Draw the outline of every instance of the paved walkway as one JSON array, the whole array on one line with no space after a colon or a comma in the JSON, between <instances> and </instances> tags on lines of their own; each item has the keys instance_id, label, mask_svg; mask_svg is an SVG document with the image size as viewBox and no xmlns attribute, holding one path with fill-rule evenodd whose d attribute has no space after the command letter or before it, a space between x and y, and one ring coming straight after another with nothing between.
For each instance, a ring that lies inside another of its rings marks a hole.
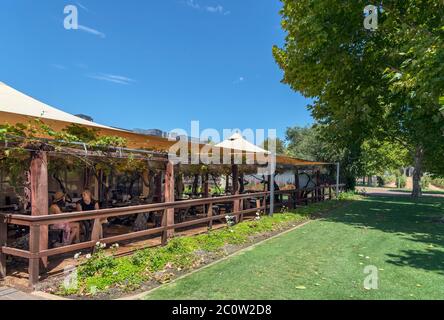
<instances>
[{"instance_id":1,"label":"paved walkway","mask_svg":"<svg viewBox=\"0 0 444 320\"><path fill-rule=\"evenodd\" d=\"M409 191L405 191L394 189L385 188L367 187L362 187L360 186L356 188L358 192L363 192L365 189L365 194L371 196L403 196L410 197L410 194L411 195ZM422 196L431 197L436 197L440 198L444 197L444 194L440 193L428 193L427 191L423 191L423 192Z\"/></svg>"},{"instance_id":2,"label":"paved walkway","mask_svg":"<svg viewBox=\"0 0 444 320\"><path fill-rule=\"evenodd\" d=\"M8 287L0 287L0 300L41 300L42 298L26 293L20 291L16 289Z\"/></svg>"}]
</instances>

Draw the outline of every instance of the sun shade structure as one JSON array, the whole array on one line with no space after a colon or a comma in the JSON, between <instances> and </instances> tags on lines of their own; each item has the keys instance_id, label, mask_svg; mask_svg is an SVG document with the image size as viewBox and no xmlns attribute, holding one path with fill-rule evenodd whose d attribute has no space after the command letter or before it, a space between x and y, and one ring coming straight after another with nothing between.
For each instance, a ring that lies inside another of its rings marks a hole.
<instances>
[{"instance_id":1,"label":"sun shade structure","mask_svg":"<svg viewBox=\"0 0 444 320\"><path fill-rule=\"evenodd\" d=\"M100 124L78 117L46 104L19 91L1 82L0 83L0 124L10 123L8 124L26 123L34 119L38 118L46 124L55 130L61 130L74 123L80 125L98 130L98 135L118 136L126 139L128 148L139 149L143 149L167 153L176 142L162 137L148 135L136 133L131 131L112 127ZM269 152L247 141L239 134L235 134L228 139L215 146L224 149L229 149L232 153L236 153L240 151L244 154L248 153L269 154ZM312 161L308 161L282 155L277 155L276 160L277 164L293 166L298 166L321 165L326 163ZM199 149L206 145L199 144Z\"/></svg>"},{"instance_id":2,"label":"sun shade structure","mask_svg":"<svg viewBox=\"0 0 444 320\"><path fill-rule=\"evenodd\" d=\"M83 125L100 128L113 129L110 127L86 120L55 108L39 101L27 95L20 92L1 82L0 83L0 111L19 114L35 118L41 118Z\"/></svg>"},{"instance_id":3,"label":"sun shade structure","mask_svg":"<svg viewBox=\"0 0 444 320\"><path fill-rule=\"evenodd\" d=\"M241 134L237 133L235 133L229 138L215 145L217 147L227 149L231 149L240 151L244 151L250 153L259 153L270 154L270 152L259 147L251 143L245 139L244 138Z\"/></svg>"}]
</instances>

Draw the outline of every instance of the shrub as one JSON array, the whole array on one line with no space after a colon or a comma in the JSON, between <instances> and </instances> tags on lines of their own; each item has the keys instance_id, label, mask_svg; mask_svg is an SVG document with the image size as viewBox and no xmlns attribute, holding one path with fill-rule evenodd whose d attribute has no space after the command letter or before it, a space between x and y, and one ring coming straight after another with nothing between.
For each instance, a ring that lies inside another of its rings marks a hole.
<instances>
[{"instance_id":1,"label":"shrub","mask_svg":"<svg viewBox=\"0 0 444 320\"><path fill-rule=\"evenodd\" d=\"M398 188L404 188L406 187L407 179L405 175L401 175L396 177L396 184Z\"/></svg>"},{"instance_id":2,"label":"shrub","mask_svg":"<svg viewBox=\"0 0 444 320\"><path fill-rule=\"evenodd\" d=\"M428 189L430 185L432 180L430 176L428 175L424 175L421 179L421 180L420 184L422 189Z\"/></svg>"},{"instance_id":3,"label":"shrub","mask_svg":"<svg viewBox=\"0 0 444 320\"><path fill-rule=\"evenodd\" d=\"M435 186L440 188L444 188L444 178L435 178L431 180L431 184Z\"/></svg>"},{"instance_id":4,"label":"shrub","mask_svg":"<svg viewBox=\"0 0 444 320\"><path fill-rule=\"evenodd\" d=\"M341 200L357 200L361 198L361 197L357 192L353 191L346 191L348 192L344 192L340 193L338 199Z\"/></svg>"},{"instance_id":5,"label":"shrub","mask_svg":"<svg viewBox=\"0 0 444 320\"><path fill-rule=\"evenodd\" d=\"M396 181L396 176L392 175L382 175L384 176L379 176L377 177L377 181L378 187L383 187Z\"/></svg>"}]
</instances>

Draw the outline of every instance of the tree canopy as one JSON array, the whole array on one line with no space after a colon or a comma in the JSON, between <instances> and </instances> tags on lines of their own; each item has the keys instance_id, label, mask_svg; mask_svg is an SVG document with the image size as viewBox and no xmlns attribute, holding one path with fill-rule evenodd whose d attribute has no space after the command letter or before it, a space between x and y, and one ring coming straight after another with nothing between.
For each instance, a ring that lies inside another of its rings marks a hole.
<instances>
[{"instance_id":1,"label":"tree canopy","mask_svg":"<svg viewBox=\"0 0 444 320\"><path fill-rule=\"evenodd\" d=\"M363 26L365 1L321 0L282 0L283 6L281 13L283 17L282 26L287 33L283 48L273 47L274 57L284 72L283 82L315 101L309 107L313 116L322 127L323 135L340 149L347 150L352 163L359 162L363 144L367 141L380 141L399 144L406 149L415 168L413 196L421 194L419 181L424 170L437 174L444 174L443 166L432 165L444 156L443 136L444 128L444 118L439 101L444 92L444 7L443 1L403 0L384 1L379 8L379 22L377 31L366 30Z\"/></svg>"}]
</instances>

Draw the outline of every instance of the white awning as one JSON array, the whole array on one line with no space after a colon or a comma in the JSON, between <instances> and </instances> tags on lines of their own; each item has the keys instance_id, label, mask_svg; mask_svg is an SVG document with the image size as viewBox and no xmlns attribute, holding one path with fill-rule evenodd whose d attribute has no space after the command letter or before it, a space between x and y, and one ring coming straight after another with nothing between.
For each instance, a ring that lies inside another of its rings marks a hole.
<instances>
[{"instance_id":1,"label":"white awning","mask_svg":"<svg viewBox=\"0 0 444 320\"><path fill-rule=\"evenodd\" d=\"M232 149L242 151L254 153L259 153L270 154L270 152L259 147L250 142L243 138L241 134L237 133L236 133L231 136L231 137L226 140L225 140L220 143L215 145L217 147L228 149Z\"/></svg>"},{"instance_id":2,"label":"white awning","mask_svg":"<svg viewBox=\"0 0 444 320\"><path fill-rule=\"evenodd\" d=\"M5 112L18 114L37 118L48 119L96 127L116 130L116 129L83 119L43 103L12 88L4 83L0 82L0 112Z\"/></svg>"}]
</instances>

